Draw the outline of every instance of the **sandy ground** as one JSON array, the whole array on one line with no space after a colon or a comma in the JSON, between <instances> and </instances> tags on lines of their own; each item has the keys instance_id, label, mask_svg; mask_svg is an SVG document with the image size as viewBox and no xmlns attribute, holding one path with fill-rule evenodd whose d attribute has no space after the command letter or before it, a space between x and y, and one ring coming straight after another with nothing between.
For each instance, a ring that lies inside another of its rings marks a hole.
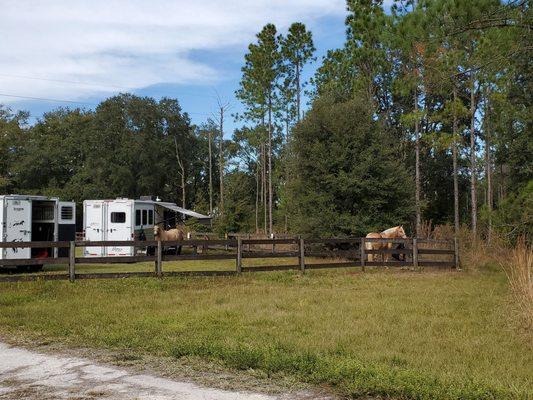
<instances>
[{"instance_id":1,"label":"sandy ground","mask_svg":"<svg viewBox=\"0 0 533 400\"><path fill-rule=\"evenodd\" d=\"M85 358L37 352L0 342L0 399L5 400L23 399L34 400L69 399L73 400L108 399L135 399L158 400L182 399L193 400L266 400L281 399L286 400L308 398L309 394L302 396L295 394L272 395L201 387L195 383L160 377L153 374L140 374L130 370L104 364Z\"/></svg>"}]
</instances>

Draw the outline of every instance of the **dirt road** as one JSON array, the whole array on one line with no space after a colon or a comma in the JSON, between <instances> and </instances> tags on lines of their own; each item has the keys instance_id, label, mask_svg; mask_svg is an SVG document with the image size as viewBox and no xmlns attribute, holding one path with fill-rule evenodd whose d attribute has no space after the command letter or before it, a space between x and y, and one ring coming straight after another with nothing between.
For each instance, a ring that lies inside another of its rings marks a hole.
<instances>
[{"instance_id":1,"label":"dirt road","mask_svg":"<svg viewBox=\"0 0 533 400\"><path fill-rule=\"evenodd\" d=\"M152 375L137 374L117 367L100 364L85 358L46 354L16 347L0 342L0 400L28 399L33 400L69 399L74 400L106 399L181 400L241 400L245 399L256 400L293 399L293 396L273 396L256 393L239 392L205 388L190 382L177 381Z\"/></svg>"}]
</instances>

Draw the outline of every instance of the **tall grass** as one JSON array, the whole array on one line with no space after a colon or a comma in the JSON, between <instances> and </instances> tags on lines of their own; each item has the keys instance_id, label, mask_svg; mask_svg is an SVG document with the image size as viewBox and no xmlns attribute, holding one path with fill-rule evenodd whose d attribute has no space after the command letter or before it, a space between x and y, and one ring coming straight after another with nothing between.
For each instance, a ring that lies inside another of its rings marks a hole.
<instances>
[{"instance_id":1,"label":"tall grass","mask_svg":"<svg viewBox=\"0 0 533 400\"><path fill-rule=\"evenodd\" d=\"M533 273L533 249L531 245L527 244L524 238L520 238L515 247L508 252L508 256L501 259L500 264L504 270L508 278L513 298L528 331L533 331L533 281L532 277Z\"/></svg>"}]
</instances>

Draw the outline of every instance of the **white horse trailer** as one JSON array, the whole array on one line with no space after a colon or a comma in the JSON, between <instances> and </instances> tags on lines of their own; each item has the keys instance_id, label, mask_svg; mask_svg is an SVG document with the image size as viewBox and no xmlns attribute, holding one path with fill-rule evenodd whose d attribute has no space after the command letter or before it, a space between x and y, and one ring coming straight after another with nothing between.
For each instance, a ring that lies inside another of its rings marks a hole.
<instances>
[{"instance_id":1,"label":"white horse trailer","mask_svg":"<svg viewBox=\"0 0 533 400\"><path fill-rule=\"evenodd\" d=\"M76 230L75 219L76 212L75 203L71 201L67 202L51 197L28 195L0 195L0 242L30 242L41 241L46 242L75 240L75 234ZM67 256L68 249L48 248L5 248L0 250L0 267L3 260L24 259L34 258L39 259L62 256ZM39 265L35 269L43 267Z\"/></svg>"},{"instance_id":2,"label":"white horse trailer","mask_svg":"<svg viewBox=\"0 0 533 400\"><path fill-rule=\"evenodd\" d=\"M210 217L179 207L173 203L155 201L149 198L133 199L120 198L112 200L84 200L83 205L83 221L84 237L86 241L120 241L153 240L153 227L157 224L175 226L176 214L193 217L203 221L209 221ZM145 252L144 248L129 246L87 246L84 251L84 257L129 256L134 256L138 251Z\"/></svg>"}]
</instances>

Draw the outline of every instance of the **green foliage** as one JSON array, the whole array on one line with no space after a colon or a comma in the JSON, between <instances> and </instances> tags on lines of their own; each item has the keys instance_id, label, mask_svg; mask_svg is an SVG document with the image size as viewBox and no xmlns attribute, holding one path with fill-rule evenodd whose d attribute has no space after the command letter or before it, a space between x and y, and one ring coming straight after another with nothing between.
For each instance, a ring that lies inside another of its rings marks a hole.
<instances>
[{"instance_id":1,"label":"green foliage","mask_svg":"<svg viewBox=\"0 0 533 400\"><path fill-rule=\"evenodd\" d=\"M494 227L508 242L515 243L517 238L522 236L528 238L533 238L533 179L528 184L521 188L517 193L513 193L501 202L498 208L490 214L486 208L482 210L482 219L487 222L489 216L492 216L492 223Z\"/></svg>"},{"instance_id":2,"label":"green foliage","mask_svg":"<svg viewBox=\"0 0 533 400\"><path fill-rule=\"evenodd\" d=\"M306 29L305 25L301 23L292 23L285 38L280 38L281 46L280 50L283 60L283 65L282 69L285 79L282 91L284 107L287 111L287 123L290 125L295 119L300 120L301 104L301 91L306 83L302 80L301 76L304 65L313 60L313 56L315 49L312 37L312 33Z\"/></svg>"},{"instance_id":3,"label":"green foliage","mask_svg":"<svg viewBox=\"0 0 533 400\"><path fill-rule=\"evenodd\" d=\"M381 125L372 119L372 111L363 100L355 99L351 101L338 103L328 96L324 96L314 102L312 109L294 132L294 158L291 165L293 179L289 183L288 189L293 202L290 217L290 225L293 230L309 235L336 236L342 234L361 235L371 231L409 223L413 207L411 180L399 157L394 140L385 133Z\"/></svg>"},{"instance_id":4,"label":"green foliage","mask_svg":"<svg viewBox=\"0 0 533 400\"><path fill-rule=\"evenodd\" d=\"M242 76L239 89L236 92L236 97L245 105L245 111L242 118L252 121L261 121L264 125L267 112L269 107L275 110L277 106L277 93L276 91L281 71L281 60L280 45L275 25L267 23L257 35L257 43L250 44L248 48L248 52L245 56L245 64L242 68Z\"/></svg>"},{"instance_id":5,"label":"green foliage","mask_svg":"<svg viewBox=\"0 0 533 400\"><path fill-rule=\"evenodd\" d=\"M255 199L255 192L256 182L253 176L241 171L234 171L227 174L224 181L225 193L225 206L224 215L217 219L215 228L219 233L232 232L253 232L255 229L254 221Z\"/></svg>"},{"instance_id":6,"label":"green foliage","mask_svg":"<svg viewBox=\"0 0 533 400\"><path fill-rule=\"evenodd\" d=\"M128 94L122 94L103 101L94 111L60 109L47 113L35 126L28 128L11 121L10 126L15 125L16 134L8 130L12 147L8 158L9 190L13 192L56 195L80 202L85 199L125 197L136 198L141 195L158 195L171 201L181 201L174 142L175 137L186 168L189 202L193 202L196 196L195 191L206 191L205 172L207 153L206 139L195 133L186 114L182 112L177 100L163 99L158 102L150 98L143 98ZM17 140L16 135L24 136L24 140Z\"/></svg>"},{"instance_id":7,"label":"green foliage","mask_svg":"<svg viewBox=\"0 0 533 400\"><path fill-rule=\"evenodd\" d=\"M19 148L25 141L25 133L23 127L27 122L28 113L24 112L19 112L15 114L8 108L3 107L0 103L0 193L10 191L12 187L12 178L13 172L11 169L16 154Z\"/></svg>"}]
</instances>

